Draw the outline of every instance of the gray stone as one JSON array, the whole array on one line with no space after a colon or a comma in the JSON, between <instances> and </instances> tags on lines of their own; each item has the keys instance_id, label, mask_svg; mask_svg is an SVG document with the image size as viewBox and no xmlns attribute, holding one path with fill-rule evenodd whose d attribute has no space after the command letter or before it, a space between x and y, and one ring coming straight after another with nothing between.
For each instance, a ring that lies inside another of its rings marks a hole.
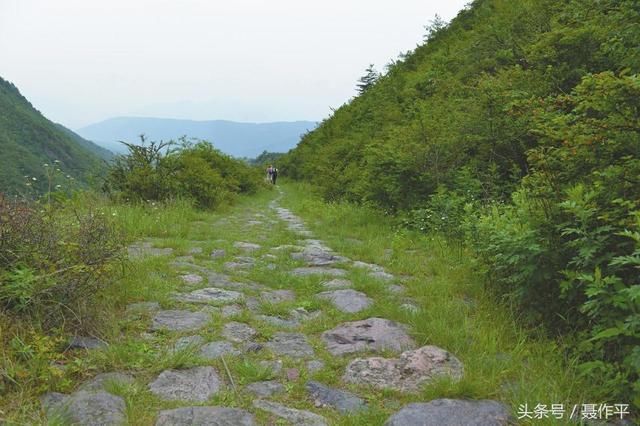
<instances>
[{"instance_id":1,"label":"gray stone","mask_svg":"<svg viewBox=\"0 0 640 426\"><path fill-rule=\"evenodd\" d=\"M385 422L385 426L496 426L513 424L509 408L504 404L489 400L480 400L476 401L470 400L438 399L425 403L410 403L393 415Z\"/></svg>"},{"instance_id":2,"label":"gray stone","mask_svg":"<svg viewBox=\"0 0 640 426\"><path fill-rule=\"evenodd\" d=\"M382 266L374 264L364 262L360 261L354 261L352 265L357 268L366 269L372 272L384 272L384 268Z\"/></svg>"},{"instance_id":3,"label":"gray stone","mask_svg":"<svg viewBox=\"0 0 640 426\"><path fill-rule=\"evenodd\" d=\"M343 377L345 382L371 386L382 389L391 389L403 392L418 392L423 384L444 376L448 376L455 380L459 380L463 374L463 365L455 356L440 348L433 346L425 346L418 349L404 352L399 357L390 359L379 357L365 358L367 359L358 358L350 362Z\"/></svg>"},{"instance_id":4,"label":"gray stone","mask_svg":"<svg viewBox=\"0 0 640 426\"><path fill-rule=\"evenodd\" d=\"M406 288L404 286L395 284L391 284L386 287L387 291L388 291L394 294L400 294L405 292L406 290Z\"/></svg>"},{"instance_id":5,"label":"gray stone","mask_svg":"<svg viewBox=\"0 0 640 426\"><path fill-rule=\"evenodd\" d=\"M350 413L364 409L366 406L365 401L352 393L328 387L318 382L310 381L306 385L306 389L315 402L317 406L330 406L336 409L340 412L344 414Z\"/></svg>"},{"instance_id":6,"label":"gray stone","mask_svg":"<svg viewBox=\"0 0 640 426\"><path fill-rule=\"evenodd\" d=\"M295 319L284 319L279 317L273 316L261 315L257 315L256 318L267 323L272 325L276 327L285 328L295 328L299 326L300 322Z\"/></svg>"},{"instance_id":7,"label":"gray stone","mask_svg":"<svg viewBox=\"0 0 640 426\"><path fill-rule=\"evenodd\" d=\"M190 369L178 370L165 370L148 386L151 392L162 399L167 400L174 400L200 402L204 402L220 391L221 386L221 382L214 368L210 367L195 367Z\"/></svg>"},{"instance_id":8,"label":"gray stone","mask_svg":"<svg viewBox=\"0 0 640 426\"><path fill-rule=\"evenodd\" d=\"M245 304L246 308L252 312L258 312L260 309L261 304L259 300L255 297L250 296L245 298Z\"/></svg>"},{"instance_id":9,"label":"gray stone","mask_svg":"<svg viewBox=\"0 0 640 426\"><path fill-rule=\"evenodd\" d=\"M271 370L273 376L276 376L281 374L283 367L283 361L281 360L263 360L259 362L260 367L265 368Z\"/></svg>"},{"instance_id":10,"label":"gray stone","mask_svg":"<svg viewBox=\"0 0 640 426\"><path fill-rule=\"evenodd\" d=\"M245 387L245 391L253 394L259 397L269 397L276 394L285 392L285 387L277 381L262 381L249 384Z\"/></svg>"},{"instance_id":11,"label":"gray stone","mask_svg":"<svg viewBox=\"0 0 640 426\"><path fill-rule=\"evenodd\" d=\"M110 372L106 373L102 373L97 375L92 379L82 384L78 390L90 392L105 390L105 386L108 386L112 384L128 385L134 383L134 378L129 374L121 372Z\"/></svg>"},{"instance_id":12,"label":"gray stone","mask_svg":"<svg viewBox=\"0 0 640 426\"><path fill-rule=\"evenodd\" d=\"M333 279L329 281L323 282L322 285L325 289L330 290L342 289L349 288L352 286L352 282L348 280L344 279L340 279L336 278L338 279Z\"/></svg>"},{"instance_id":13,"label":"gray stone","mask_svg":"<svg viewBox=\"0 0 640 426\"><path fill-rule=\"evenodd\" d=\"M302 252L292 253L290 255L292 259L305 261L310 266L325 266L346 261L346 258L335 254L328 248L320 244L316 245L311 245L304 248Z\"/></svg>"},{"instance_id":14,"label":"gray stone","mask_svg":"<svg viewBox=\"0 0 640 426\"><path fill-rule=\"evenodd\" d=\"M61 418L70 424L77 424L91 426L121 425L126 423L126 405L124 399L103 391L90 392L84 391L80 391L68 396L57 394L50 394L46 395L41 399L46 413L49 418Z\"/></svg>"},{"instance_id":15,"label":"gray stone","mask_svg":"<svg viewBox=\"0 0 640 426\"><path fill-rule=\"evenodd\" d=\"M215 407L200 406L196 407L186 407L160 411L155 426L253 426L257 425L256 421L253 415L247 411L241 409L224 407Z\"/></svg>"},{"instance_id":16,"label":"gray stone","mask_svg":"<svg viewBox=\"0 0 640 426\"><path fill-rule=\"evenodd\" d=\"M245 323L235 322L236 321L225 324L223 327L222 335L230 341L238 343L247 341L254 337L257 334L255 330Z\"/></svg>"},{"instance_id":17,"label":"gray stone","mask_svg":"<svg viewBox=\"0 0 640 426\"><path fill-rule=\"evenodd\" d=\"M292 275L297 276L323 275L337 276L344 276L347 274L347 270L336 268L313 267L300 267L302 268L297 268L290 272Z\"/></svg>"},{"instance_id":18,"label":"gray stone","mask_svg":"<svg viewBox=\"0 0 640 426\"><path fill-rule=\"evenodd\" d=\"M290 408L274 402L259 399L253 401L254 407L268 412L276 416L284 419L297 426L326 426L328 424L325 418L317 414L307 411Z\"/></svg>"},{"instance_id":19,"label":"gray stone","mask_svg":"<svg viewBox=\"0 0 640 426\"><path fill-rule=\"evenodd\" d=\"M407 333L405 326L390 320L379 318L371 318L364 320L344 323L331 330L327 331L322 334L322 339L327 346L328 351L334 355L339 355L364 351L375 351L380 352L386 350L390 350L398 352L414 347L415 343Z\"/></svg>"},{"instance_id":20,"label":"gray stone","mask_svg":"<svg viewBox=\"0 0 640 426\"><path fill-rule=\"evenodd\" d=\"M194 274L185 274L180 276L180 277L185 284L193 285L201 283L203 279L200 275Z\"/></svg>"},{"instance_id":21,"label":"gray stone","mask_svg":"<svg viewBox=\"0 0 640 426\"><path fill-rule=\"evenodd\" d=\"M369 276L375 279L376 279L387 282L393 281L395 280L395 276L391 274L384 271L373 271L369 273Z\"/></svg>"},{"instance_id":22,"label":"gray stone","mask_svg":"<svg viewBox=\"0 0 640 426\"><path fill-rule=\"evenodd\" d=\"M297 333L277 332L273 337L266 345L271 351L279 355L288 356L294 358L302 358L312 356L314 355L314 351L307 341L305 334Z\"/></svg>"},{"instance_id":23,"label":"gray stone","mask_svg":"<svg viewBox=\"0 0 640 426\"><path fill-rule=\"evenodd\" d=\"M242 300L243 294L239 292L215 287L208 287L193 291L189 293L179 293L174 296L175 299L182 302L193 303L214 303L219 304L230 303Z\"/></svg>"},{"instance_id":24,"label":"gray stone","mask_svg":"<svg viewBox=\"0 0 640 426\"><path fill-rule=\"evenodd\" d=\"M314 373L321 370L325 367L325 363L323 361L319 360L311 360L306 363L306 365L307 371L310 373Z\"/></svg>"},{"instance_id":25,"label":"gray stone","mask_svg":"<svg viewBox=\"0 0 640 426\"><path fill-rule=\"evenodd\" d=\"M226 262L224 263L223 267L228 270L233 270L231 271L237 270L252 269L255 265L255 259L248 257L235 257L234 261Z\"/></svg>"},{"instance_id":26,"label":"gray stone","mask_svg":"<svg viewBox=\"0 0 640 426\"><path fill-rule=\"evenodd\" d=\"M258 250L262 247L258 244L251 243L245 242L234 242L233 246L247 252L251 252L257 250Z\"/></svg>"},{"instance_id":27,"label":"gray stone","mask_svg":"<svg viewBox=\"0 0 640 426\"><path fill-rule=\"evenodd\" d=\"M195 262L195 260L194 256L190 255L187 255L183 256L178 256L169 264L176 267L192 267L194 266L193 262Z\"/></svg>"},{"instance_id":28,"label":"gray stone","mask_svg":"<svg viewBox=\"0 0 640 426\"><path fill-rule=\"evenodd\" d=\"M240 305L236 305L234 304L232 305L226 305L222 307L221 311L221 315L223 318L227 318L233 316L238 315L242 313L243 309Z\"/></svg>"},{"instance_id":29,"label":"gray stone","mask_svg":"<svg viewBox=\"0 0 640 426\"><path fill-rule=\"evenodd\" d=\"M202 336L198 335L188 336L182 337L177 340L174 345L174 351L180 351L186 349L190 347L192 348L196 348L204 344L205 340Z\"/></svg>"},{"instance_id":30,"label":"gray stone","mask_svg":"<svg viewBox=\"0 0 640 426\"><path fill-rule=\"evenodd\" d=\"M257 352L261 351L264 347L264 345L260 343L256 342L246 342L243 346L243 351L246 352Z\"/></svg>"},{"instance_id":31,"label":"gray stone","mask_svg":"<svg viewBox=\"0 0 640 426\"><path fill-rule=\"evenodd\" d=\"M265 291L261 293L261 297L262 301L268 303L275 304L287 301L291 301L295 300L295 293L290 290L275 290L271 291Z\"/></svg>"},{"instance_id":32,"label":"gray stone","mask_svg":"<svg viewBox=\"0 0 640 426\"><path fill-rule=\"evenodd\" d=\"M96 338L84 336L73 336L70 340L68 345L68 349L85 349L89 350L96 349L100 349L108 346L106 342Z\"/></svg>"},{"instance_id":33,"label":"gray stone","mask_svg":"<svg viewBox=\"0 0 640 426\"><path fill-rule=\"evenodd\" d=\"M329 300L340 311L348 313L355 313L368 308L374 301L361 292L350 289L341 289L319 293L317 296L322 299Z\"/></svg>"},{"instance_id":34,"label":"gray stone","mask_svg":"<svg viewBox=\"0 0 640 426\"><path fill-rule=\"evenodd\" d=\"M132 313L139 313L150 312L155 311L160 309L160 304L157 302L138 302L127 305L126 311Z\"/></svg>"},{"instance_id":35,"label":"gray stone","mask_svg":"<svg viewBox=\"0 0 640 426\"><path fill-rule=\"evenodd\" d=\"M239 355L240 351L235 348L230 342L224 341L216 341L205 344L201 347L199 355L203 358L210 360L217 359L224 355Z\"/></svg>"},{"instance_id":36,"label":"gray stone","mask_svg":"<svg viewBox=\"0 0 640 426\"><path fill-rule=\"evenodd\" d=\"M295 245L287 244L288 245L283 245L275 247L270 250L275 251L295 251L302 250L305 248L299 245Z\"/></svg>"},{"instance_id":37,"label":"gray stone","mask_svg":"<svg viewBox=\"0 0 640 426\"><path fill-rule=\"evenodd\" d=\"M210 257L213 259L217 259L222 258L226 256L226 251L223 249L215 249L211 252Z\"/></svg>"},{"instance_id":38,"label":"gray stone","mask_svg":"<svg viewBox=\"0 0 640 426\"><path fill-rule=\"evenodd\" d=\"M194 312L183 310L164 310L157 313L153 319L151 329L155 331L159 330L182 331L193 331L198 330L206 325L210 321L210 316L203 312Z\"/></svg>"}]
</instances>

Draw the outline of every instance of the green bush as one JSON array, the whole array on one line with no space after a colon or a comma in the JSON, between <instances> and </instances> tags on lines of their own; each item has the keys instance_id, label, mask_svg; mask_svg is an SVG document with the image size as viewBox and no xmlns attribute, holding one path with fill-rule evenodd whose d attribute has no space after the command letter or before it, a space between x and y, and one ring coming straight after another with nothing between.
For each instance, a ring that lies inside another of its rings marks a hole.
<instances>
[{"instance_id":1,"label":"green bush","mask_svg":"<svg viewBox=\"0 0 640 426\"><path fill-rule=\"evenodd\" d=\"M261 173L243 162L232 158L215 149L211 144L202 141L192 144L183 139L178 142L148 142L142 137L142 145L125 144L129 150L129 154L116 157L110 168L103 189L113 197L127 201L160 201L181 198L192 200L196 206L205 209L213 208L232 201L238 193L254 193L261 185Z\"/></svg>"}]
</instances>

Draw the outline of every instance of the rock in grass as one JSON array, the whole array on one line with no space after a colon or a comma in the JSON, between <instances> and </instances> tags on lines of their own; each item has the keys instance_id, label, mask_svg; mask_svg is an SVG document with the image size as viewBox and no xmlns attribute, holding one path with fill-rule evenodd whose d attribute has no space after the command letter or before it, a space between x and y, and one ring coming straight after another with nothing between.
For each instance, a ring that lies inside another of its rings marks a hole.
<instances>
[{"instance_id":1,"label":"rock in grass","mask_svg":"<svg viewBox=\"0 0 640 426\"><path fill-rule=\"evenodd\" d=\"M202 336L198 335L193 335L191 336L185 336L178 339L177 340L174 345L174 350L177 351L183 350L190 347L195 348L199 347L204 344L205 340Z\"/></svg>"},{"instance_id":2,"label":"rock in grass","mask_svg":"<svg viewBox=\"0 0 640 426\"><path fill-rule=\"evenodd\" d=\"M197 407L185 407L168 410L164 410L159 413L155 426L255 426L257 424L253 415L245 410L225 407L209 407L199 406Z\"/></svg>"},{"instance_id":3,"label":"rock in grass","mask_svg":"<svg viewBox=\"0 0 640 426\"><path fill-rule=\"evenodd\" d=\"M74 424L94 426L100 426L121 425L126 423L126 405L124 399L106 392L102 391L89 392L85 391L79 391L69 396L57 393L46 394L41 398L42 404L50 421L54 419L65 421L65 424Z\"/></svg>"},{"instance_id":4,"label":"rock in grass","mask_svg":"<svg viewBox=\"0 0 640 426\"><path fill-rule=\"evenodd\" d=\"M211 367L194 367L194 368L178 370L165 370L152 382L148 386L150 391L160 398L166 400L186 401L195 402L204 402L220 391L222 384L215 369Z\"/></svg>"},{"instance_id":5,"label":"rock in grass","mask_svg":"<svg viewBox=\"0 0 640 426\"><path fill-rule=\"evenodd\" d=\"M270 381L266 381L256 382L250 384L245 387L245 391L253 394L259 397L265 398L276 394L283 393L285 390L284 386L280 383L274 380Z\"/></svg>"},{"instance_id":6,"label":"rock in grass","mask_svg":"<svg viewBox=\"0 0 640 426\"><path fill-rule=\"evenodd\" d=\"M291 301L295 300L295 293L290 290L274 290L272 291L265 291L261 293L261 298L263 302L268 303L274 304L281 303L287 301Z\"/></svg>"},{"instance_id":7,"label":"rock in grass","mask_svg":"<svg viewBox=\"0 0 640 426\"><path fill-rule=\"evenodd\" d=\"M239 292L215 287L208 287L193 291L189 293L178 293L174 298L179 301L189 303L215 303L217 304L232 303L243 299L243 294Z\"/></svg>"},{"instance_id":8,"label":"rock in grass","mask_svg":"<svg viewBox=\"0 0 640 426\"><path fill-rule=\"evenodd\" d=\"M307 411L290 408L274 402L259 399L253 401L254 407L268 412L276 416L284 419L297 426L326 426L328 424L325 418L317 414Z\"/></svg>"},{"instance_id":9,"label":"rock in grass","mask_svg":"<svg viewBox=\"0 0 640 426\"><path fill-rule=\"evenodd\" d=\"M127 385L134 383L134 378L129 374L121 372L109 372L107 373L102 373L97 375L92 379L82 384L79 388L79 390L84 391L94 391L105 390L105 386L112 384Z\"/></svg>"},{"instance_id":10,"label":"rock in grass","mask_svg":"<svg viewBox=\"0 0 640 426\"><path fill-rule=\"evenodd\" d=\"M223 325L222 336L229 340L233 342L239 343L247 341L254 337L258 333L247 324L233 321Z\"/></svg>"},{"instance_id":11,"label":"rock in grass","mask_svg":"<svg viewBox=\"0 0 640 426\"><path fill-rule=\"evenodd\" d=\"M322 283L322 285L325 289L330 290L344 289L348 288L352 286L352 282L348 280L344 279L333 279L329 281L327 281Z\"/></svg>"},{"instance_id":12,"label":"rock in grass","mask_svg":"<svg viewBox=\"0 0 640 426\"><path fill-rule=\"evenodd\" d=\"M271 351L279 355L288 356L292 358L302 358L309 357L314 355L314 350L309 344L305 335L301 333L295 333L277 332L273 337L266 345Z\"/></svg>"},{"instance_id":13,"label":"rock in grass","mask_svg":"<svg viewBox=\"0 0 640 426\"><path fill-rule=\"evenodd\" d=\"M336 268L314 267L303 267L297 268L290 273L295 276L325 275L328 275L338 277L346 275L347 271L343 269Z\"/></svg>"},{"instance_id":14,"label":"rock in grass","mask_svg":"<svg viewBox=\"0 0 640 426\"><path fill-rule=\"evenodd\" d=\"M73 336L70 340L68 346L69 349L85 349L89 350L96 349L100 349L109 346L105 342L96 338L84 336Z\"/></svg>"},{"instance_id":15,"label":"rock in grass","mask_svg":"<svg viewBox=\"0 0 640 426\"><path fill-rule=\"evenodd\" d=\"M470 400L438 399L425 403L415 403L409 404L393 415L385 422L384 426L462 426L498 426L512 424L512 419L508 407L501 403L490 400L480 400L476 401Z\"/></svg>"},{"instance_id":16,"label":"rock in grass","mask_svg":"<svg viewBox=\"0 0 640 426\"><path fill-rule=\"evenodd\" d=\"M316 403L316 406L330 406L336 409L340 412L346 414L361 410L367 407L364 400L349 392L329 387L314 381L309 381L306 385L307 391Z\"/></svg>"},{"instance_id":17,"label":"rock in grass","mask_svg":"<svg viewBox=\"0 0 640 426\"><path fill-rule=\"evenodd\" d=\"M186 331L194 331L203 327L210 321L210 316L203 312L194 312L183 310L167 310L163 311L159 311L152 320L152 330Z\"/></svg>"},{"instance_id":18,"label":"rock in grass","mask_svg":"<svg viewBox=\"0 0 640 426\"><path fill-rule=\"evenodd\" d=\"M220 358L221 356L226 355L235 356L240 354L240 351L233 346L230 342L224 341L214 341L216 342L211 342L204 345L200 348L200 357L211 360Z\"/></svg>"},{"instance_id":19,"label":"rock in grass","mask_svg":"<svg viewBox=\"0 0 640 426\"><path fill-rule=\"evenodd\" d=\"M258 244L246 242L236 242L232 245L236 248L238 248L247 252L251 252L257 250L258 250L262 247Z\"/></svg>"},{"instance_id":20,"label":"rock in grass","mask_svg":"<svg viewBox=\"0 0 640 426\"><path fill-rule=\"evenodd\" d=\"M380 352L386 350L390 350L398 352L415 347L415 343L408 334L404 325L382 318L370 318L365 320L343 323L331 330L327 331L322 334L322 339L325 343L329 352L335 355L340 355L364 351L375 351Z\"/></svg>"},{"instance_id":21,"label":"rock in grass","mask_svg":"<svg viewBox=\"0 0 640 426\"><path fill-rule=\"evenodd\" d=\"M317 296L322 299L328 300L340 311L348 313L356 313L369 307L374 302L366 294L352 289L342 289L340 290L329 291L320 293Z\"/></svg>"},{"instance_id":22,"label":"rock in grass","mask_svg":"<svg viewBox=\"0 0 640 426\"><path fill-rule=\"evenodd\" d=\"M418 392L422 385L435 379L447 376L457 381L463 376L463 365L457 358L448 352L435 346L425 346L418 349L404 352L397 358L388 359L380 357L358 358L350 362L343 377L344 382L366 385L381 389L391 389L403 392Z\"/></svg>"}]
</instances>

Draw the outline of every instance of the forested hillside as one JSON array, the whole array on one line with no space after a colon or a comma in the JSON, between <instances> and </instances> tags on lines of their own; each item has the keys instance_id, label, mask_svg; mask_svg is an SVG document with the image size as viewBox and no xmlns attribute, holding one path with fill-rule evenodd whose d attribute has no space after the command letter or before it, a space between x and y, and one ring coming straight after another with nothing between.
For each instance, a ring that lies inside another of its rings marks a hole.
<instances>
[{"instance_id":1,"label":"forested hillside","mask_svg":"<svg viewBox=\"0 0 640 426\"><path fill-rule=\"evenodd\" d=\"M315 183L327 200L346 200L370 204L398 215L405 224L429 232L437 232L472 246L488 275L488 285L523 314L530 324L543 324L547 334L562 336L568 352L581 360L581 372L599 383L605 399L631 398L640 406L640 283L637 276L640 259L640 3L634 1L476 0L447 25L437 21L428 26L424 43L389 65L381 76L370 69L359 85L361 94L338 109L279 163L284 174Z\"/></svg>"},{"instance_id":2,"label":"forested hillside","mask_svg":"<svg viewBox=\"0 0 640 426\"><path fill-rule=\"evenodd\" d=\"M61 184L60 179L65 179L67 175L81 184L86 184L106 169L103 159L110 158L110 153L86 140L60 125L51 122L35 109L13 84L0 78L0 192L12 193L17 192L23 193L30 188L45 190L49 185L49 177L57 176L55 184ZM48 171L44 164L48 164Z\"/></svg>"}]
</instances>

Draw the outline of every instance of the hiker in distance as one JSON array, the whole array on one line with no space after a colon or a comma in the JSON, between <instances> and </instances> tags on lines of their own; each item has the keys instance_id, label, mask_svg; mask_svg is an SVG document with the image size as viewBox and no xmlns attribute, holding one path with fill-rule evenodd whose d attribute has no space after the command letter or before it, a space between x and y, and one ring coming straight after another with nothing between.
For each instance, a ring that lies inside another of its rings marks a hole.
<instances>
[{"instance_id":1,"label":"hiker in distance","mask_svg":"<svg viewBox=\"0 0 640 426\"><path fill-rule=\"evenodd\" d=\"M269 166L267 169L267 181L271 183L273 183L273 167L274 166L270 165Z\"/></svg>"},{"instance_id":2,"label":"hiker in distance","mask_svg":"<svg viewBox=\"0 0 640 426\"><path fill-rule=\"evenodd\" d=\"M273 167L272 170L272 184L275 185L276 183L277 178L278 174L278 169L275 167Z\"/></svg>"}]
</instances>

